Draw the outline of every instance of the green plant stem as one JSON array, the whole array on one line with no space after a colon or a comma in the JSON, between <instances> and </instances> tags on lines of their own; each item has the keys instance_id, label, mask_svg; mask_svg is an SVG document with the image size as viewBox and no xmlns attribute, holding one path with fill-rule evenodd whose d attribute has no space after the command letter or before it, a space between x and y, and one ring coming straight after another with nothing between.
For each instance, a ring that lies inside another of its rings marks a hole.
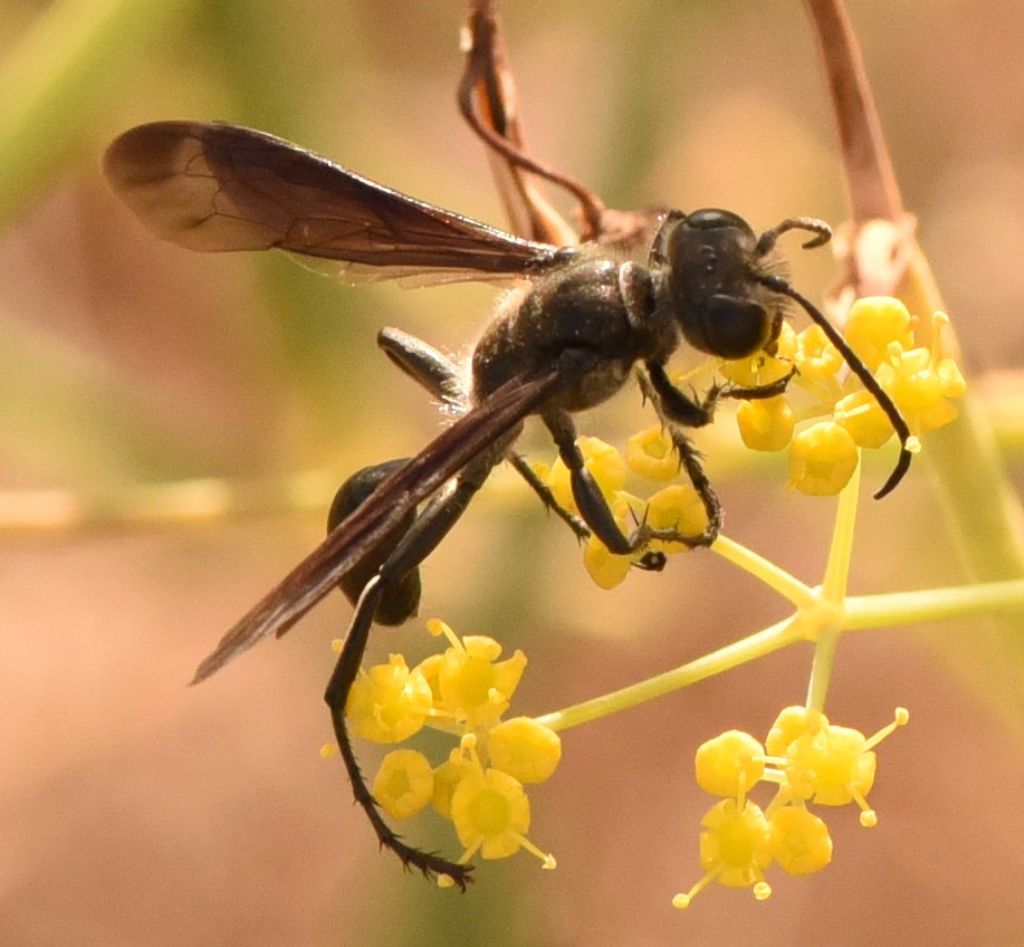
<instances>
[{"instance_id":1,"label":"green plant stem","mask_svg":"<svg viewBox=\"0 0 1024 947\"><path fill-rule=\"evenodd\" d=\"M851 478L840 494L834 523L833 534L821 590L821 594L825 601L841 608L847 591L860 490L861 473L863 454L858 452L860 456Z\"/></svg>"},{"instance_id":2,"label":"green plant stem","mask_svg":"<svg viewBox=\"0 0 1024 947\"><path fill-rule=\"evenodd\" d=\"M821 632L816 639L806 701L807 708L823 712L837 648L842 629L837 627L832 627Z\"/></svg>"},{"instance_id":3,"label":"green plant stem","mask_svg":"<svg viewBox=\"0 0 1024 947\"><path fill-rule=\"evenodd\" d=\"M712 551L760 580L796 607L811 607L817 600L814 590L775 564L749 549L723 535L719 535L711 547Z\"/></svg>"},{"instance_id":4,"label":"green plant stem","mask_svg":"<svg viewBox=\"0 0 1024 947\"><path fill-rule=\"evenodd\" d=\"M537 718L538 722L558 731L595 720L659 697L769 654L806 637L804 623L799 616L793 616L745 638L665 673L610 693Z\"/></svg>"},{"instance_id":5,"label":"green plant stem","mask_svg":"<svg viewBox=\"0 0 1024 947\"><path fill-rule=\"evenodd\" d=\"M842 632L900 626L926 621L974 616L982 612L1024 611L1024 579L959 587L851 597L846 600L841 625L822 629L812 616L797 614L723 648L669 671L633 685L536 718L540 722L556 730L563 730L604 717L665 695L759 658L800 641L815 640L816 647L808 693L808 706L822 710L836 645Z\"/></svg>"},{"instance_id":6,"label":"green plant stem","mask_svg":"<svg viewBox=\"0 0 1024 947\"><path fill-rule=\"evenodd\" d=\"M971 616L984 612L1013 612L1024 611L1024 578L1004 581L935 589L850 597L845 604L844 630L857 630L899 626L913 623Z\"/></svg>"},{"instance_id":7,"label":"green plant stem","mask_svg":"<svg viewBox=\"0 0 1024 947\"><path fill-rule=\"evenodd\" d=\"M823 712L840 636L845 626L844 608L848 582L860 489L861 463L859 459L850 481L840 494L826 568L819 595L819 607L815 613L817 632L806 701L808 707Z\"/></svg>"}]
</instances>

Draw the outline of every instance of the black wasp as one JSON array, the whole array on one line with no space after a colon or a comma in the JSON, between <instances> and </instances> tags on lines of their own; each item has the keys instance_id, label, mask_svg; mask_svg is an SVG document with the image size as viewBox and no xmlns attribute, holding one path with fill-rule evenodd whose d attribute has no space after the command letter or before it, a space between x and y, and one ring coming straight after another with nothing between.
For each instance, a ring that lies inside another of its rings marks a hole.
<instances>
[{"instance_id":1,"label":"black wasp","mask_svg":"<svg viewBox=\"0 0 1024 947\"><path fill-rule=\"evenodd\" d=\"M703 398L681 391L670 382L665 363L682 341L713 357L738 358L774 348L788 301L796 302L818 323L886 413L903 443L899 461L877 497L892 490L909 467L908 428L889 398L821 313L778 274L777 238L793 228L814 234L804 247L820 246L831 237L826 223L794 217L757 236L739 215L719 209L664 213L644 262L625 261L597 243L561 248L520 238L376 184L276 137L224 124L165 122L137 126L114 141L105 157L105 172L115 191L156 235L197 251L280 249L334 263L342 276L385 278L432 275L444 279L527 280L528 288L498 311L474 346L468 390L454 365L428 345L401 332L383 329L378 341L388 357L436 397L461 408L461 416L415 457L368 468L347 481L332 506L329 537L229 631L194 675L198 683L270 633L279 636L339 583L356 608L325 697L353 789L383 845L428 875L444 873L464 888L469 869L406 845L386 826L361 775L346 733L344 709L374 619L395 625L415 614L419 597L418 566L447 534L496 465L509 458L551 507L555 502L511 449L527 415L537 415L548 428L571 475L572 492L584 523L565 515L580 534L591 531L615 554L640 553L639 565L657 570L664 560L643 550L652 537L705 546L715 539L721 520L721 508L684 429L707 425L722 398L764 398L783 393L790 377L759 388L713 387ZM679 451L680 459L706 507L709 526L698 536L651 530L641 522L629 536L621 531L577 449L573 413L599 405L618 391L636 369Z\"/></svg>"}]
</instances>

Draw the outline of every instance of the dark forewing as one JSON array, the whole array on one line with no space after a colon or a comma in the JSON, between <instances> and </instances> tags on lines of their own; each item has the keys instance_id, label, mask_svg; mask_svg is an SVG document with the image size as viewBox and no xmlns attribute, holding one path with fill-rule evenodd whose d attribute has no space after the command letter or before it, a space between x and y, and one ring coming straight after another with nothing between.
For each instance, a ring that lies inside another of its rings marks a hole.
<instances>
[{"instance_id":1,"label":"dark forewing","mask_svg":"<svg viewBox=\"0 0 1024 947\"><path fill-rule=\"evenodd\" d=\"M215 649L198 667L192 683L202 681L265 637L282 634L335 586L339 578L408 513L475 457L536 410L554 392L561 380L556 365L550 370L527 381L511 380L481 405L470 410L385 481L302 562L225 634Z\"/></svg>"},{"instance_id":2,"label":"dark forewing","mask_svg":"<svg viewBox=\"0 0 1024 947\"><path fill-rule=\"evenodd\" d=\"M149 228L162 238L191 249L209 251L281 249L309 257L340 262L338 269L358 272L368 267L392 269L397 276L442 271L450 274L523 275L539 272L556 262L559 250L546 244L527 241L481 223L409 197L368 180L274 136L231 125L182 122L161 122L134 127L113 141L104 158L104 171L114 190Z\"/></svg>"}]
</instances>

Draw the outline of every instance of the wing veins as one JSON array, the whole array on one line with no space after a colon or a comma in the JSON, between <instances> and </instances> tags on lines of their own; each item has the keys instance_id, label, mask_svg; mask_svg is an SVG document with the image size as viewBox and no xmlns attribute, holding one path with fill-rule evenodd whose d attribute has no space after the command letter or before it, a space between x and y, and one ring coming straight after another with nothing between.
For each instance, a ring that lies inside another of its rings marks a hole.
<instances>
[{"instance_id":1,"label":"wing veins","mask_svg":"<svg viewBox=\"0 0 1024 947\"><path fill-rule=\"evenodd\" d=\"M406 274L411 270L442 271L446 274L466 273L468 278L516 277L538 273L564 258L564 252L546 244L525 240L480 222L408 196L367 179L271 135L227 125L163 121L127 131L108 148L105 169L114 188L142 220L162 237L195 249L208 251L277 248L301 255L383 269Z\"/></svg>"}]
</instances>

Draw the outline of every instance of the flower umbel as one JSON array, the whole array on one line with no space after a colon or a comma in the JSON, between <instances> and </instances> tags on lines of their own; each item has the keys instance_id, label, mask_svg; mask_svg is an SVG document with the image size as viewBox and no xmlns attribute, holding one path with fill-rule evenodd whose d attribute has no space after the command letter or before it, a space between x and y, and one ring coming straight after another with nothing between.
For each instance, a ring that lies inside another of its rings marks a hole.
<instances>
[{"instance_id":1,"label":"flower umbel","mask_svg":"<svg viewBox=\"0 0 1024 947\"><path fill-rule=\"evenodd\" d=\"M539 850L526 836L530 823L530 805L523 784L544 782L552 775L562 755L559 735L540 722L523 716L501 721L527 664L522 650L501 661L502 645L487 636L459 636L444 622L431 618L426 628L449 645L410 669L401 655L391 655L387 663L361 670L351 692L346 711L354 734L381 743L398 743L416 734L425 724L454 733L460 741L445 760L435 768L421 752L406 748L386 754L372 783L373 797L385 813L395 819L408 819L429 806L453 825L464 850L458 863L465 864L478 853L484 859L504 858L524 849L540 858L545 868L555 867L554 857ZM442 876L440 883L446 887L452 880Z\"/></svg>"},{"instance_id":2,"label":"flower umbel","mask_svg":"<svg viewBox=\"0 0 1024 947\"><path fill-rule=\"evenodd\" d=\"M462 739L465 769L452 794L450 802L450 817L465 851L458 861L466 863L479 851L483 859L495 859L509 857L524 848L539 858L544 868L554 869L554 857L538 849L526 836L530 823L530 805L522 783L506 772L493 767L484 768L475 750L475 741L471 734Z\"/></svg>"},{"instance_id":3,"label":"flower umbel","mask_svg":"<svg viewBox=\"0 0 1024 947\"><path fill-rule=\"evenodd\" d=\"M790 446L790 484L799 491L816 496L835 495L847 484L858 461L857 448L878 449L890 440L894 428L872 394L865 390L855 374L846 372L842 357L816 324L798 334L787 350L797 371L786 395L767 401L743 402L736 414L742 440L751 449L774 452ZM958 415L952 400L964 396L966 385L956 362L943 354L942 331L949 319L940 311L928 318L927 333L932 342L928 348L916 346L915 334L922 321L912 316L901 301L887 297L865 297L854 302L844 328L845 339L895 404L915 436L948 423ZM721 371L727 378L749 380L748 360L723 365ZM796 410L789 393L802 391L812 399L809 406ZM796 420L818 422L793 436ZM910 449L920 446L914 438Z\"/></svg>"},{"instance_id":4,"label":"flower umbel","mask_svg":"<svg viewBox=\"0 0 1024 947\"><path fill-rule=\"evenodd\" d=\"M700 858L705 874L688 892L676 895L672 903L679 908L687 908L696 894L710 884L752 888L755 898L762 901L772 894L763 872L775 861L789 875L807 875L822 869L831 862L832 844L826 823L807 808L808 802L832 806L856 802L861 809L860 823L866 827L877 824L877 817L864 800L874 780L876 760L873 748L910 718L906 709L897 708L892 722L868 739L854 729L831 725L822 712L805 707L787 707L778 715L763 747L752 735L733 729L701 745L695 756L696 780L704 792L727 797L710 808L701 821ZM763 810L747 797L758 781L775 786L775 793Z\"/></svg>"},{"instance_id":5,"label":"flower umbel","mask_svg":"<svg viewBox=\"0 0 1024 947\"><path fill-rule=\"evenodd\" d=\"M353 684L346 707L346 714L350 720L354 735L382 743L398 743L413 735L422 727L431 711L433 698L429 684L420 669L409 670L402 655L391 655L387 664L378 665L366 671L362 670Z\"/></svg>"},{"instance_id":6,"label":"flower umbel","mask_svg":"<svg viewBox=\"0 0 1024 947\"><path fill-rule=\"evenodd\" d=\"M594 437L580 437L576 443L584 457L586 467L597 481L621 532L628 537L641 522L655 530L671 530L688 537L701 535L707 527L707 513L698 493L689 482L669 482L680 478L680 458L670 436L658 424L629 438L625 460L612 445ZM584 565L594 582L602 589L610 590L620 584L639 561L650 551L674 554L689 551L685 542L656 540L631 555L615 555L595 536L591 535L584 544ZM541 473L556 499L567 511L578 512L571 490L569 472L560 459L550 466L535 464L534 469ZM642 480L668 485L645 497L626 489L629 471Z\"/></svg>"}]
</instances>

